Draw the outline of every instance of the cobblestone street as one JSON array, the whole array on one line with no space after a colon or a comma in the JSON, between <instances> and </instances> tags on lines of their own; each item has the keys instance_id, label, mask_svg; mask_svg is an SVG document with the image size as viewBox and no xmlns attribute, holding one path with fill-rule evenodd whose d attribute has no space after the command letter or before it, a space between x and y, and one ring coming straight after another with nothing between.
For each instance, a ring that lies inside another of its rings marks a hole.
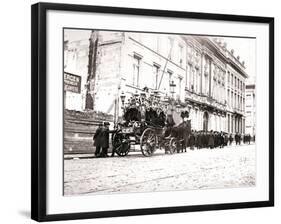
<instances>
[{"instance_id":1,"label":"cobblestone street","mask_svg":"<svg viewBox=\"0 0 281 224\"><path fill-rule=\"evenodd\" d=\"M125 157L117 157L65 160L64 163L65 174L64 179L64 195L91 194L124 193L135 192L165 191L180 190L237 187L250 187L255 185L255 145L243 145L238 147L233 146L221 149L217 148L212 150L208 149L194 150L195 151L188 150L184 153L169 155L165 155L163 151L159 150L151 157L145 157L140 153L132 153Z\"/></svg>"}]
</instances>

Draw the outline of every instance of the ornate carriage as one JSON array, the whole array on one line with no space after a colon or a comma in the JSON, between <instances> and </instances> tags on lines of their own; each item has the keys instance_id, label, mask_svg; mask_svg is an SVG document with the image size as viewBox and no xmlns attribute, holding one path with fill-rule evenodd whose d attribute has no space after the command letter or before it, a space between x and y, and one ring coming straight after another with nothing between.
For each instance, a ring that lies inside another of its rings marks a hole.
<instances>
[{"instance_id":1,"label":"ornate carriage","mask_svg":"<svg viewBox=\"0 0 281 224\"><path fill-rule=\"evenodd\" d=\"M112 138L112 144L115 151L119 156L126 156L129 152L132 145L139 145L141 151L144 156L151 156L155 152L157 148L165 150L165 153L173 154L183 140L179 135L175 134L179 128L178 127L174 128L169 124L167 114L167 106L162 101L160 104L160 98L157 94L147 97L147 93L140 96L136 95L131 98L126 106L123 105L123 120L117 124L115 132Z\"/></svg>"}]
</instances>

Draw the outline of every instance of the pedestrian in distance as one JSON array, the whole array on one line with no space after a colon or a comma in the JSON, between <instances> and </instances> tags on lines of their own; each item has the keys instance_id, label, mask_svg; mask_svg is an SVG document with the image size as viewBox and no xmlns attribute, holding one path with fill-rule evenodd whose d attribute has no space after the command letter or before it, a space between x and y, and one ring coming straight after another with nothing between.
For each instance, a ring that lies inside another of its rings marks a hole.
<instances>
[{"instance_id":1,"label":"pedestrian in distance","mask_svg":"<svg viewBox=\"0 0 281 224\"><path fill-rule=\"evenodd\" d=\"M240 146L241 144L241 134L238 134L238 142Z\"/></svg>"},{"instance_id":2,"label":"pedestrian in distance","mask_svg":"<svg viewBox=\"0 0 281 224\"><path fill-rule=\"evenodd\" d=\"M233 141L233 137L232 134L230 134L229 139L229 145L231 146Z\"/></svg>"},{"instance_id":3,"label":"pedestrian in distance","mask_svg":"<svg viewBox=\"0 0 281 224\"><path fill-rule=\"evenodd\" d=\"M194 145L198 150L199 148L199 140L198 142L200 133L195 130L194 133Z\"/></svg>"},{"instance_id":4,"label":"pedestrian in distance","mask_svg":"<svg viewBox=\"0 0 281 224\"><path fill-rule=\"evenodd\" d=\"M224 135L222 131L221 131L219 135L219 140L220 138L219 142L220 144L220 148L223 148L224 146Z\"/></svg>"},{"instance_id":5,"label":"pedestrian in distance","mask_svg":"<svg viewBox=\"0 0 281 224\"><path fill-rule=\"evenodd\" d=\"M238 132L236 133L234 139L235 137L235 142L237 146L239 143L239 136Z\"/></svg>"},{"instance_id":6,"label":"pedestrian in distance","mask_svg":"<svg viewBox=\"0 0 281 224\"><path fill-rule=\"evenodd\" d=\"M203 137L204 139L203 135L203 131L199 131L197 139L198 143L196 144L198 144L197 149L200 149L204 147L203 142Z\"/></svg>"},{"instance_id":7,"label":"pedestrian in distance","mask_svg":"<svg viewBox=\"0 0 281 224\"><path fill-rule=\"evenodd\" d=\"M227 146L228 144L229 138L227 133L225 133L224 136L224 146Z\"/></svg>"},{"instance_id":8,"label":"pedestrian in distance","mask_svg":"<svg viewBox=\"0 0 281 224\"><path fill-rule=\"evenodd\" d=\"M212 129L209 135L208 146L210 149L213 149L215 145L214 138L214 134Z\"/></svg>"},{"instance_id":9,"label":"pedestrian in distance","mask_svg":"<svg viewBox=\"0 0 281 224\"><path fill-rule=\"evenodd\" d=\"M190 149L193 150L194 150L195 140L195 134L193 129L191 132L191 135L189 137L189 141Z\"/></svg>"}]
</instances>

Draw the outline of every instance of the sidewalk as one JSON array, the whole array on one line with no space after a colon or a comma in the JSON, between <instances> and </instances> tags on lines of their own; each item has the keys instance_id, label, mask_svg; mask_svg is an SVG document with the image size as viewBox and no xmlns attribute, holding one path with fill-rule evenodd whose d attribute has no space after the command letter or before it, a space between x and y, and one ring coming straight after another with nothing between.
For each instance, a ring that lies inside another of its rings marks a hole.
<instances>
[{"instance_id":1,"label":"sidewalk","mask_svg":"<svg viewBox=\"0 0 281 224\"><path fill-rule=\"evenodd\" d=\"M83 159L96 158L94 153L75 153L71 154L65 154L64 157L65 160L76 159ZM240 147L244 146L248 146L250 145L248 144L242 144L241 142L241 145L237 145L237 146L234 144L226 146L225 147L225 148ZM130 151L128 155L131 155L142 154L140 150L141 149L138 149L134 151ZM165 150L157 149L154 154L163 153L164 155L164 151ZM111 152L109 152L108 154L110 157L111 153ZM187 148L187 150L190 150L190 148ZM116 154L114 155L118 157L118 155ZM251 145L253 145L253 143L250 144ZM197 150L199 149L194 149Z\"/></svg>"},{"instance_id":2,"label":"sidewalk","mask_svg":"<svg viewBox=\"0 0 281 224\"><path fill-rule=\"evenodd\" d=\"M65 154L64 157L65 160L76 159L83 159L94 158L95 156L95 154L93 153L89 154Z\"/></svg>"},{"instance_id":3,"label":"sidewalk","mask_svg":"<svg viewBox=\"0 0 281 224\"><path fill-rule=\"evenodd\" d=\"M65 160L76 159L83 159L96 158L94 153L84 153L78 154L80 153L75 153L73 154L65 154L64 157ZM130 151L129 154L131 155L138 154L142 154L140 150L138 151ZM158 151L162 152L160 151L164 152L164 151L157 149L155 153L157 153ZM109 152L108 154L109 158L111 156L111 152ZM116 154L115 152L115 157L120 157Z\"/></svg>"}]
</instances>

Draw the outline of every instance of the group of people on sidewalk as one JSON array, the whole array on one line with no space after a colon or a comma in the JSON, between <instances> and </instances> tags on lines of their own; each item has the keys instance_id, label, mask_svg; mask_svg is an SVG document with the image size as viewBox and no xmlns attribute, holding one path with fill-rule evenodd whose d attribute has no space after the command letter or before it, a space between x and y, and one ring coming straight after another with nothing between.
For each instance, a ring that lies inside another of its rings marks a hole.
<instances>
[{"instance_id":1,"label":"group of people on sidewalk","mask_svg":"<svg viewBox=\"0 0 281 224\"><path fill-rule=\"evenodd\" d=\"M208 148L212 149L217 147L222 148L225 146L231 146L234 140L236 145L241 145L241 144L242 139L244 144L250 144L252 139L254 141L250 135L246 135L242 136L240 133L236 133L234 136L231 134L226 133L221 131L222 132L212 131L196 131L192 130L189 139L189 146L192 151L195 147L198 149L204 148Z\"/></svg>"},{"instance_id":2,"label":"group of people on sidewalk","mask_svg":"<svg viewBox=\"0 0 281 224\"><path fill-rule=\"evenodd\" d=\"M97 129L93 137L94 143L95 148L96 146L95 155L97 157L108 157L109 139L109 134L114 132L109 130L110 123L108 122L104 122L100 124L99 124Z\"/></svg>"}]
</instances>

